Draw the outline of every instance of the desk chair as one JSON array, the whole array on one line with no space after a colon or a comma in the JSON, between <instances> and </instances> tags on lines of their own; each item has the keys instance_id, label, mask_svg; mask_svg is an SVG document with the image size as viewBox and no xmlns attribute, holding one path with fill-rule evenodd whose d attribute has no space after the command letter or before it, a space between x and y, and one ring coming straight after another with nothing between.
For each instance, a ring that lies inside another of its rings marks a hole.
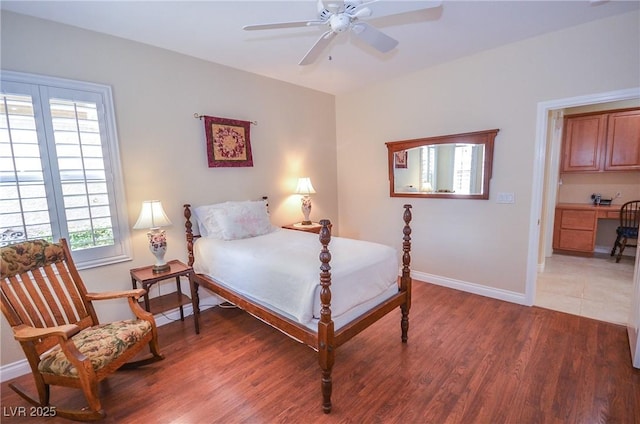
<instances>
[{"instance_id":1,"label":"desk chair","mask_svg":"<svg viewBox=\"0 0 640 424\"><path fill-rule=\"evenodd\" d=\"M630 201L622 205L620 211L620 224L616 230L617 236L610 256L616 255L616 250L619 249L616 258L616 263L620 261L625 247L637 247L638 231L640 220L640 200L633 201ZM636 240L636 244L627 244L629 239Z\"/></svg>"}]
</instances>

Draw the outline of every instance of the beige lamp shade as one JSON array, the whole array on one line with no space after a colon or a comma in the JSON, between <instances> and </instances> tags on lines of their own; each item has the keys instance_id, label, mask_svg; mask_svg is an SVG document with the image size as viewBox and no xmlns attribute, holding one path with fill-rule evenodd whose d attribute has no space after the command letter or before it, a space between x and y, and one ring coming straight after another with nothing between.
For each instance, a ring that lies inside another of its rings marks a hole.
<instances>
[{"instance_id":1,"label":"beige lamp shade","mask_svg":"<svg viewBox=\"0 0 640 424\"><path fill-rule=\"evenodd\" d=\"M311 181L309 177L300 177L298 180L297 187L295 193L304 195L315 194L316 192L312 185Z\"/></svg>"},{"instance_id":2,"label":"beige lamp shade","mask_svg":"<svg viewBox=\"0 0 640 424\"><path fill-rule=\"evenodd\" d=\"M172 224L163 209L161 202L157 200L143 201L141 212L137 221L133 227L135 229L146 229L164 227Z\"/></svg>"}]
</instances>

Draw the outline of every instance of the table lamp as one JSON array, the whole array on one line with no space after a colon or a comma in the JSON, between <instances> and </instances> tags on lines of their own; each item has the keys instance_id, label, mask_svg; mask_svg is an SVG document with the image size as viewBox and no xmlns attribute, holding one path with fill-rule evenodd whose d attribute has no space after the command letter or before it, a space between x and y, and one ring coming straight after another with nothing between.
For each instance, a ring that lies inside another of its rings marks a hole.
<instances>
[{"instance_id":1,"label":"table lamp","mask_svg":"<svg viewBox=\"0 0 640 424\"><path fill-rule=\"evenodd\" d=\"M315 194L316 192L312 185L309 177L300 177L298 181L297 187L295 193L303 195L302 199L302 204L301 209L304 216L304 220L300 223L303 225L311 225L312 223L309 217L311 210L312 205L311 202L310 194Z\"/></svg>"},{"instance_id":2,"label":"table lamp","mask_svg":"<svg viewBox=\"0 0 640 424\"><path fill-rule=\"evenodd\" d=\"M152 200L143 202L141 211L137 221L133 227L135 229L149 229L147 235L149 239L149 248L151 252L156 258L156 262L153 268L153 273L160 273L170 270L170 265L165 262L164 257L167 247L165 232L159 228L171 225L171 222L166 215L163 209L161 202L157 200Z\"/></svg>"}]
</instances>

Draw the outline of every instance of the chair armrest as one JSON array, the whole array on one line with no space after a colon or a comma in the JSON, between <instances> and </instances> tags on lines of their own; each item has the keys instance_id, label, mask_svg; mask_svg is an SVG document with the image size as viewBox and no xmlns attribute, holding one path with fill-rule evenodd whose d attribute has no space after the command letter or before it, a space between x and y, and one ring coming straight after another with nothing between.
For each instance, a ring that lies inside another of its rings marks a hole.
<instances>
[{"instance_id":1,"label":"chair armrest","mask_svg":"<svg viewBox=\"0 0 640 424\"><path fill-rule=\"evenodd\" d=\"M138 319L143 319L155 323L153 319L153 315L141 308L137 301L138 299L146 294L146 290L141 288L136 289L114 292L92 293L87 293L86 297L88 301L104 300L122 298L128 298L130 309Z\"/></svg>"},{"instance_id":2,"label":"chair armrest","mask_svg":"<svg viewBox=\"0 0 640 424\"><path fill-rule=\"evenodd\" d=\"M89 301L98 300L104 300L122 298L128 298L132 297L137 299L143 296L147 291L141 288L137 289L113 292L93 293L87 293L87 298Z\"/></svg>"},{"instance_id":3,"label":"chair armrest","mask_svg":"<svg viewBox=\"0 0 640 424\"><path fill-rule=\"evenodd\" d=\"M65 341L80 331L80 327L74 324L64 324L66 325L44 328L39 328L23 325L13 327L14 338L19 341L30 341L53 336L62 337Z\"/></svg>"}]
</instances>

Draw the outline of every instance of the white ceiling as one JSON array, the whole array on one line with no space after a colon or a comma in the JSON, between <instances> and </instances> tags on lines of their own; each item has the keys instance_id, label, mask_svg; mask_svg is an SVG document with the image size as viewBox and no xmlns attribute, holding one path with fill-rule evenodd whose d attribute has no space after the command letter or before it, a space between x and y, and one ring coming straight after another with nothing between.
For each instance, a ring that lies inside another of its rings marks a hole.
<instances>
[{"instance_id":1,"label":"white ceiling","mask_svg":"<svg viewBox=\"0 0 640 424\"><path fill-rule=\"evenodd\" d=\"M254 73L333 94L344 93L371 83L397 77L424 68L523 39L638 9L640 4L639 0L596 1L582 0L560 1L444 1L440 8L366 20L399 42L399 46L387 54L381 54L347 33L338 35L317 62L308 66L299 66L298 62L327 28L323 27L292 28L249 32L242 30L243 25L316 19L316 0L270 1L42 1L15 1L1 0L1 9L55 21L160 47Z\"/></svg>"}]
</instances>

